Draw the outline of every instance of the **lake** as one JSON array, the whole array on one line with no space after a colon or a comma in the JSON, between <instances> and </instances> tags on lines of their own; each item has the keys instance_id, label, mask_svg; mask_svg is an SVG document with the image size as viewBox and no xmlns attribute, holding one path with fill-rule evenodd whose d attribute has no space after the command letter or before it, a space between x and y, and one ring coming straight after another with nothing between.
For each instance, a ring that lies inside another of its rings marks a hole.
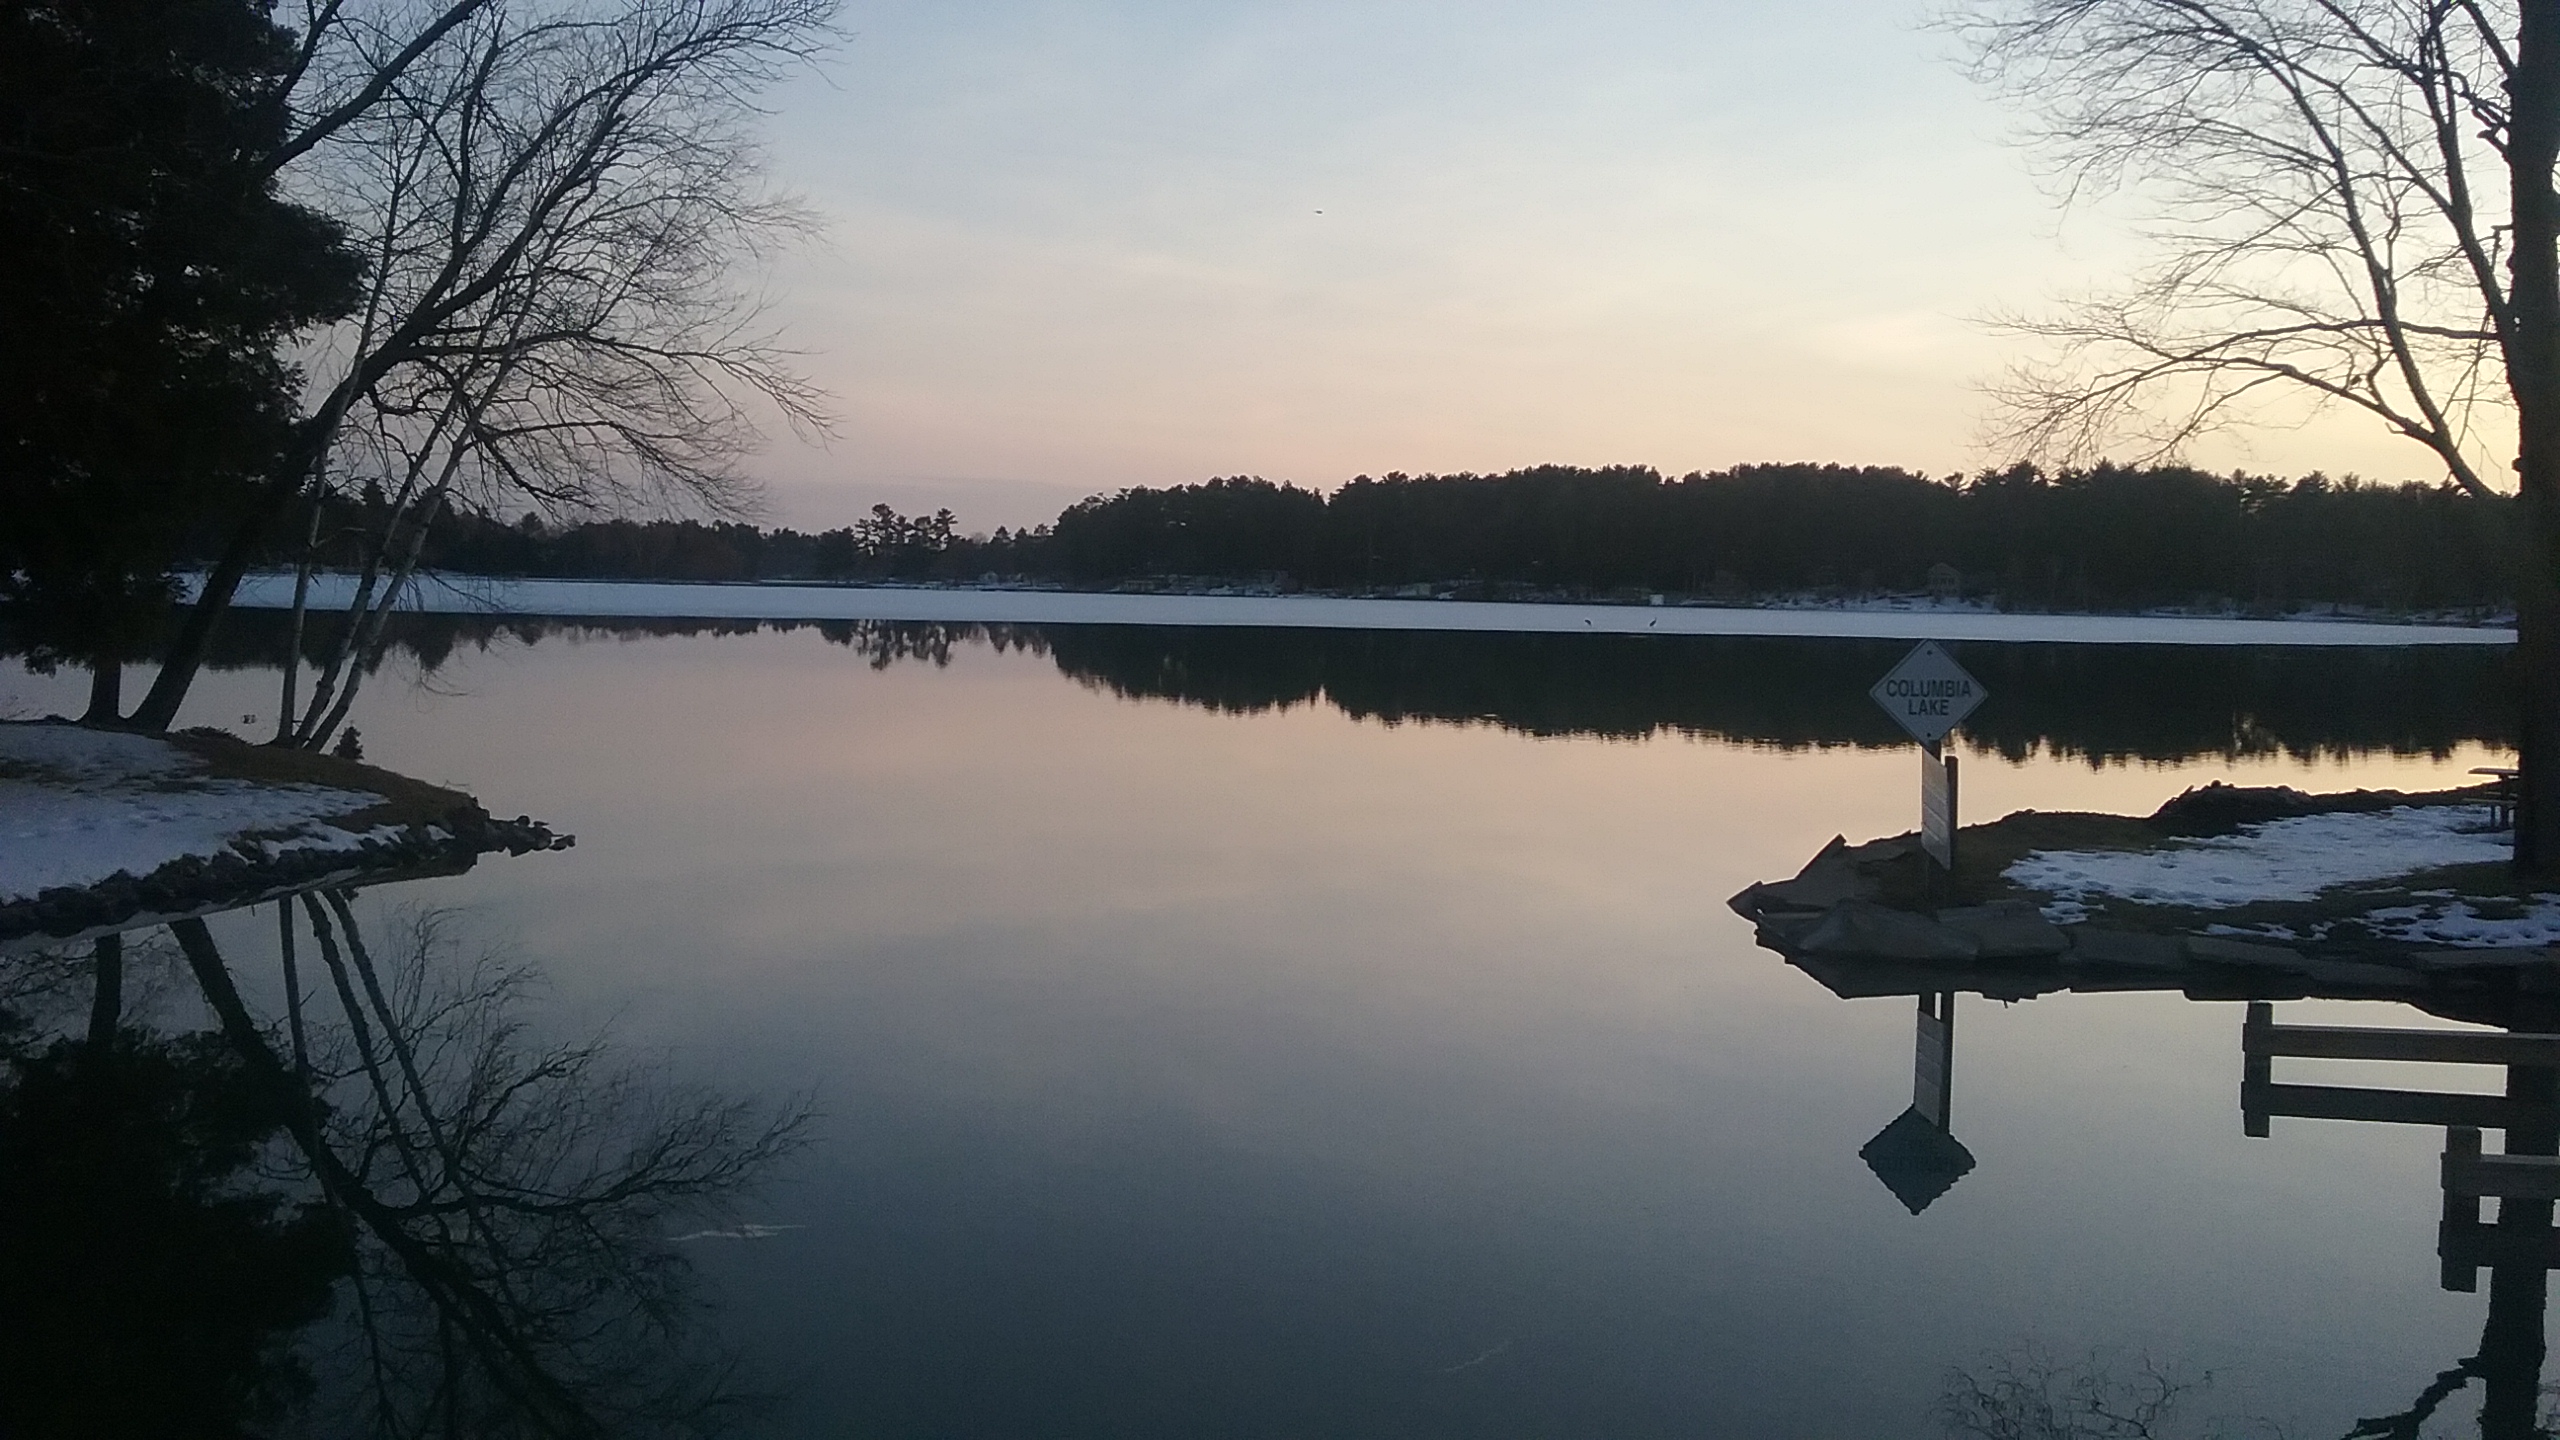
<instances>
[{"instance_id":1,"label":"lake","mask_svg":"<svg viewBox=\"0 0 2560 1440\"><path fill-rule=\"evenodd\" d=\"M1934 1436L1950 1393L2175 1379L2188 1387L2169 1433L2328 1435L2409 1407L2481 1342L2485 1297L2438 1287L2439 1129L2287 1119L2250 1139L2238 1111L2242 1006L2154 992L1957 1000L1950 1127L1976 1164L1915 1215L1859 1156L1913 1098L1913 1000L1842 1000L1755 943L1726 897L1794 870L1835 834L1859 840L1914 825L1917 764L1864 691L1907 647L1890 642L898 624L511 623L417 618L356 711L368 759L575 832L578 846L361 894L366 915L435 906L457 932L538 971L545 1026L603 1026L655 1068L749 1096L808 1096L811 1141L743 1211L756 1230L683 1242L719 1297L717 1328L779 1405L748 1429L783 1436ZM1964 755L1966 819L2028 808L2146 811L2194 783L2440 789L2512 754L2498 651L2324 650L1957 645L1991 692ZM273 720L272 627L249 621L181 723ZM244 977L273 965L275 922L265 909L214 924ZM81 681L5 670L0 695L22 714L77 709ZM2277 1007L2284 1020L2440 1024L2403 1007L2306 999ZM2436 1087L2494 1089L2494 1070L2424 1067ZM2476 1384L2446 1400L2434 1424L2452 1434L2478 1409ZM2363 1063L2305 1061L2293 1075L2356 1074Z\"/></svg>"}]
</instances>

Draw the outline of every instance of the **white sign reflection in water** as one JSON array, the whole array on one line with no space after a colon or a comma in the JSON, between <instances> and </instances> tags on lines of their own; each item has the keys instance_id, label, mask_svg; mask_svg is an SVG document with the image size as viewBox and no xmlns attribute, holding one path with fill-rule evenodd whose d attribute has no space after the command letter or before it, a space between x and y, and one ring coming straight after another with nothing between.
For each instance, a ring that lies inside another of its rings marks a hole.
<instances>
[{"instance_id":1,"label":"white sign reflection in water","mask_svg":"<svg viewBox=\"0 0 2560 1440\"><path fill-rule=\"evenodd\" d=\"M1925 746L1935 746L1988 698L1986 689L1936 643L1925 640L1883 677L1869 693L1911 735Z\"/></svg>"}]
</instances>

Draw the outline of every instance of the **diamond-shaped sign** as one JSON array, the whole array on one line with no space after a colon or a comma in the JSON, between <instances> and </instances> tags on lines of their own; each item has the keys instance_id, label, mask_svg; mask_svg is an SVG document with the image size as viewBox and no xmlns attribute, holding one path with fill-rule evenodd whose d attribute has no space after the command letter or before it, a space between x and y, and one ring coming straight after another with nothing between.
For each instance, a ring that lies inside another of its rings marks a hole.
<instances>
[{"instance_id":1,"label":"diamond-shaped sign","mask_svg":"<svg viewBox=\"0 0 2560 1440\"><path fill-rule=\"evenodd\" d=\"M1987 699L1987 690L1934 642L1922 642L1871 689L1871 696L1924 746L1937 744Z\"/></svg>"}]
</instances>

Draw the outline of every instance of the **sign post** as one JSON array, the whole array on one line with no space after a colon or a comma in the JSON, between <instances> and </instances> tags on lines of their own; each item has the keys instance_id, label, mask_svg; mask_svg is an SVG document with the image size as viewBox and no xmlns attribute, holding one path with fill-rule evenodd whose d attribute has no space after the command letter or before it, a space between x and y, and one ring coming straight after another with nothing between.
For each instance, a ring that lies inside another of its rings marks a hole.
<instances>
[{"instance_id":1,"label":"sign post","mask_svg":"<svg viewBox=\"0 0 2560 1440\"><path fill-rule=\"evenodd\" d=\"M1922 847L1942 874L1953 873L1955 837L1958 826L1957 757L1941 753L1943 739L1988 698L1987 690L1934 642L1923 642L1883 677L1869 693L1922 746Z\"/></svg>"},{"instance_id":2,"label":"sign post","mask_svg":"<svg viewBox=\"0 0 2560 1440\"><path fill-rule=\"evenodd\" d=\"M1924 745L1922 754L1921 831L1923 848L1942 869L1952 873L1954 866L1954 838L1957 827L1958 757L1942 754L1939 745Z\"/></svg>"}]
</instances>

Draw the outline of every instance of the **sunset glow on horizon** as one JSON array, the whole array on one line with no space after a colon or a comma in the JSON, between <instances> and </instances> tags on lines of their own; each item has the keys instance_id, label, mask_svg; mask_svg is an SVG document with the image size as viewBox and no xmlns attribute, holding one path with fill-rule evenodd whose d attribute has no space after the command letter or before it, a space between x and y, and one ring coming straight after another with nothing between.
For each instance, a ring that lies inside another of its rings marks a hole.
<instances>
[{"instance_id":1,"label":"sunset glow on horizon","mask_svg":"<svg viewBox=\"0 0 2560 1440\"><path fill-rule=\"evenodd\" d=\"M2110 280L2139 253L2116 216L2063 214L2014 140L2016 118L1963 75L1955 45L1916 3L1522 5L928 4L870 0L849 7L840 56L774 97L775 177L818 215L819 235L773 276L774 318L834 400L838 434L823 448L782 437L754 462L779 523L836 524L881 499L913 511L948 504L970 530L1038 522L1085 494L1248 473L1325 490L1358 473L1496 471L1541 463L1653 465L1669 473L1792 460L1966 471L2004 458L1982 443L1983 384L2022 352L1981 320ZM2434 480L2427 455L2350 415L2217 437L2188 458L2216 467Z\"/></svg>"}]
</instances>

